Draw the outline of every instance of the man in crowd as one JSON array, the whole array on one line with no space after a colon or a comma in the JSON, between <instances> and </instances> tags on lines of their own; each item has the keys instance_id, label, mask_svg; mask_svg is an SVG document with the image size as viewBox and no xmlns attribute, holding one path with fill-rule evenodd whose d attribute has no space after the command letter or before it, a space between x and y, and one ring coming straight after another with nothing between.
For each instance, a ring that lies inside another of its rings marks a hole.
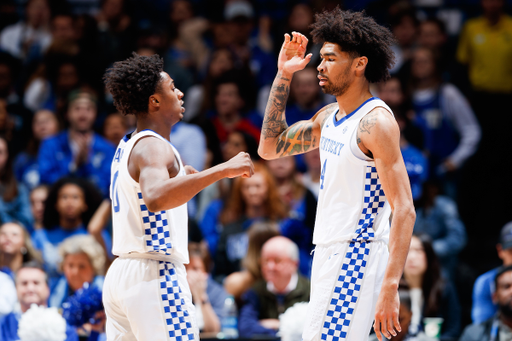
<instances>
[{"instance_id":1,"label":"man in crowd","mask_svg":"<svg viewBox=\"0 0 512 341\"><path fill-rule=\"evenodd\" d=\"M239 321L239 331L241 337L253 337L257 335L264 335L275 336L279 328L279 321L278 316L297 302L309 301L310 286L309 281L297 273L299 252L296 244L288 238L281 236L277 236L270 239L263 245L261 253L261 267L263 279L257 281L250 290L243 295L243 305L240 312Z\"/></svg>"}]
</instances>

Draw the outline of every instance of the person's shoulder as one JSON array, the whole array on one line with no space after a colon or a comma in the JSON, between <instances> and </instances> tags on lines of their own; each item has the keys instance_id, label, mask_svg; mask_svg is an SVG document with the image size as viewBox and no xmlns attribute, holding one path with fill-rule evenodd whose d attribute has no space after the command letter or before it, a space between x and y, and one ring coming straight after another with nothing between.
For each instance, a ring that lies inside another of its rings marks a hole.
<instances>
[{"instance_id":1,"label":"person's shoulder","mask_svg":"<svg viewBox=\"0 0 512 341\"><path fill-rule=\"evenodd\" d=\"M464 25L464 27L469 33L469 31L478 30L482 29L485 24L486 24L486 20L485 17L481 16L473 18L469 19L468 19Z\"/></svg>"},{"instance_id":2,"label":"person's shoulder","mask_svg":"<svg viewBox=\"0 0 512 341\"><path fill-rule=\"evenodd\" d=\"M1 36L7 36L15 34L19 34L21 33L23 29L24 23L23 21L20 21L16 23L5 27L0 33Z\"/></svg>"},{"instance_id":3,"label":"person's shoulder","mask_svg":"<svg viewBox=\"0 0 512 341\"><path fill-rule=\"evenodd\" d=\"M490 270L477 277L477 278L475 281L475 286L478 284L484 285L484 284L493 282L499 268L500 267L498 267Z\"/></svg>"}]
</instances>

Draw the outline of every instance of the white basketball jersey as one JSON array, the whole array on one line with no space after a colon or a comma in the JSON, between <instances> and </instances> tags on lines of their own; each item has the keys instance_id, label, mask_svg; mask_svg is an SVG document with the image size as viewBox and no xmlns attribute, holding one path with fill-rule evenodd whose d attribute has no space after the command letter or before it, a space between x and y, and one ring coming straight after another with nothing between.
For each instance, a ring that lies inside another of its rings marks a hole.
<instances>
[{"instance_id":1,"label":"white basketball jersey","mask_svg":"<svg viewBox=\"0 0 512 341\"><path fill-rule=\"evenodd\" d=\"M391 113L391 109L379 98L373 97L365 101L358 109L337 121L336 118L337 110L327 118L321 131L320 156L322 168L320 182L320 189L313 241L314 245L325 245L342 241L382 240L387 243L389 239L389 221L391 210L383 190L376 170L374 161L366 156L358 147L356 141L356 133L361 119L376 107L383 107Z\"/></svg>"},{"instance_id":2,"label":"white basketball jersey","mask_svg":"<svg viewBox=\"0 0 512 341\"><path fill-rule=\"evenodd\" d=\"M166 211L152 212L146 207L139 183L132 178L128 170L128 160L133 147L138 140L147 136L155 136L166 143L170 142L151 130L144 130L129 138L125 136L118 145L111 169L111 185L110 194L112 203L113 225L113 255L140 253L159 260L179 261L183 263L188 263L188 219L186 203L178 207ZM176 177L185 176L186 172L178 152L171 144L179 164L180 169Z\"/></svg>"}]
</instances>

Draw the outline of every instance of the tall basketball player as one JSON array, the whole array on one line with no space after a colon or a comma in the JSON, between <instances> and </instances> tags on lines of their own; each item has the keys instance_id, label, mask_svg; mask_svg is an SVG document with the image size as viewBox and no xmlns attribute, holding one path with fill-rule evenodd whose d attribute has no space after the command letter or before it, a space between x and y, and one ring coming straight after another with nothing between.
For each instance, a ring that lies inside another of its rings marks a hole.
<instances>
[{"instance_id":1,"label":"tall basketball player","mask_svg":"<svg viewBox=\"0 0 512 341\"><path fill-rule=\"evenodd\" d=\"M172 78L164 72L162 59L156 55L147 57L134 54L131 58L114 64L105 76L107 89L112 93L117 110L125 114L134 114L137 118L137 129L123 138L118 147L111 168L111 193L113 220L113 254L118 256L109 269L104 283L103 300L107 317L106 332L108 341L159 340L199 340L192 301L183 263L188 263L187 234L187 202L203 188L224 177L250 177L253 173L253 166L248 154L243 152L224 163L201 172L183 164L178 152L169 141L171 127L183 118L183 93L175 87Z\"/></svg>"},{"instance_id":2,"label":"tall basketball player","mask_svg":"<svg viewBox=\"0 0 512 341\"><path fill-rule=\"evenodd\" d=\"M304 35L293 31L291 38L287 33L278 58L278 70L266 109L259 148L260 157L268 159L303 153L320 147L322 171L316 221L313 240L315 247L311 281L311 298L308 320L303 333L303 340L367 340L372 321L379 340L401 330L398 319L399 301L397 289L408 251L415 218L409 182L399 147L399 128L389 107L370 93L369 84L386 80L389 76L388 69L392 64L394 56L390 48L393 38L389 30L376 24L373 19L357 12L336 10L317 14L312 33L315 43L323 43L320 53L321 61L317 68L320 88L326 93L336 96L336 102L321 109L311 119L298 122L288 128L285 118L285 109L290 83L294 73L303 69L311 59L311 54L304 57L308 40ZM391 227L389 221L392 212L393 216Z\"/></svg>"}]
</instances>

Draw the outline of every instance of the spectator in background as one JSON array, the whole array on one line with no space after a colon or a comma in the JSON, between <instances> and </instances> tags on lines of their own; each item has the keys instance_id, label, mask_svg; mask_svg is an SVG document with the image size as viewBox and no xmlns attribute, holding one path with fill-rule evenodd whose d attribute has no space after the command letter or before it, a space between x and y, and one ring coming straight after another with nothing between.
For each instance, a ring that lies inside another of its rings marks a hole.
<instances>
[{"instance_id":1,"label":"spectator in background","mask_svg":"<svg viewBox=\"0 0 512 341\"><path fill-rule=\"evenodd\" d=\"M86 179L98 187L104 196L108 196L110 181L110 168L109 161L113 159L116 148L99 135L94 132L92 128L97 113L95 97L89 93L83 92L76 92L71 94L67 116L69 123L69 129L53 137L44 140L39 150L38 160L41 179L41 183L52 184L59 179L66 176L77 176Z\"/></svg>"},{"instance_id":2,"label":"spectator in background","mask_svg":"<svg viewBox=\"0 0 512 341\"><path fill-rule=\"evenodd\" d=\"M301 120L307 120L314 116L319 110L327 104L324 100L320 89L318 85L318 80L317 78L318 72L315 68L307 67L303 70L295 73L290 86L290 100L287 105L286 110L286 121L289 126Z\"/></svg>"},{"instance_id":3,"label":"spectator in background","mask_svg":"<svg viewBox=\"0 0 512 341\"><path fill-rule=\"evenodd\" d=\"M404 269L403 277L409 286L412 305L412 320L409 328L410 332L414 334L420 330L422 325L422 321L424 317L441 317L444 319L441 330L440 341L456 340L460 332L460 307L455 289L449 280L444 279L441 273L440 265L432 247L430 239L427 235L413 235L409 252Z\"/></svg>"},{"instance_id":4,"label":"spectator in background","mask_svg":"<svg viewBox=\"0 0 512 341\"><path fill-rule=\"evenodd\" d=\"M278 192L281 200L286 206L289 218L282 222L280 227L280 231L282 235L291 239L299 248L299 270L302 275L309 277L310 275L312 259L311 252L314 248L312 243L314 226L316 217L316 213L317 201L315 197L298 179L295 160L294 156L288 156L267 161L268 167L276 182Z\"/></svg>"},{"instance_id":5,"label":"spectator in background","mask_svg":"<svg viewBox=\"0 0 512 341\"><path fill-rule=\"evenodd\" d=\"M31 210L34 221L32 228L32 231L42 229L43 227L43 221L45 205L45 202L48 196L49 191L49 187L45 185L39 185L32 190L30 194L30 198Z\"/></svg>"},{"instance_id":6,"label":"spectator in background","mask_svg":"<svg viewBox=\"0 0 512 341\"><path fill-rule=\"evenodd\" d=\"M17 304L16 291L13 278L6 273L0 271L0 289L1 287L0 294L0 327L4 316L12 312L16 305ZM0 339L2 337L0 333Z\"/></svg>"},{"instance_id":7,"label":"spectator in background","mask_svg":"<svg viewBox=\"0 0 512 341\"><path fill-rule=\"evenodd\" d=\"M512 339L512 264L498 269L494 279L494 285L496 290L493 296L493 300L496 304L499 312L492 317L483 322L473 324L466 327L459 341L506 341Z\"/></svg>"},{"instance_id":8,"label":"spectator in background","mask_svg":"<svg viewBox=\"0 0 512 341\"><path fill-rule=\"evenodd\" d=\"M39 59L51 43L51 36L49 28L51 14L48 1L46 0L28 0L25 6L25 19L3 29L0 35L0 49L4 50L19 59Z\"/></svg>"},{"instance_id":9,"label":"spectator in background","mask_svg":"<svg viewBox=\"0 0 512 341\"><path fill-rule=\"evenodd\" d=\"M320 158L320 154L319 147L302 155L303 160L306 167L306 171L301 175L299 173L299 180L315 197L318 201L318 197L320 188L321 166Z\"/></svg>"},{"instance_id":10,"label":"spectator in background","mask_svg":"<svg viewBox=\"0 0 512 341\"><path fill-rule=\"evenodd\" d=\"M21 182L30 190L36 187L40 182L39 164L37 158L40 146L42 141L55 135L59 132L59 123L55 114L51 111L42 109L36 112L34 115L32 122L32 135L25 150L17 155L14 161L14 170L17 181Z\"/></svg>"},{"instance_id":11,"label":"spectator in background","mask_svg":"<svg viewBox=\"0 0 512 341\"><path fill-rule=\"evenodd\" d=\"M282 236L277 236L268 240L263 246L261 252L261 270L264 278L259 280L243 296L243 304L240 310L239 325L239 332L241 337L249 338L258 335L276 336L279 326L278 316L295 303L309 301L310 289L309 280L297 273L299 263L298 248L291 240Z\"/></svg>"},{"instance_id":12,"label":"spectator in background","mask_svg":"<svg viewBox=\"0 0 512 341\"><path fill-rule=\"evenodd\" d=\"M506 107L512 94L512 67L510 63L512 55L512 17L504 13L505 0L481 0L483 15L477 18L471 19L466 22L460 35L457 53L457 60L468 67L469 78L473 91L471 98L480 122L486 131L490 130L488 138L492 139L495 132L495 120L498 116L503 119L510 119L503 112L501 108Z\"/></svg>"},{"instance_id":13,"label":"spectator in background","mask_svg":"<svg viewBox=\"0 0 512 341\"><path fill-rule=\"evenodd\" d=\"M269 171L265 164L254 162L254 175L250 178L238 178L234 180L231 194L220 216L220 221L223 226L222 232L219 239L215 261L215 268L214 272L216 277L221 280L226 276L241 269L241 261L246 254L248 247L248 237L247 230L254 222L263 221L280 222L288 216L285 204L280 200L276 185L272 175Z\"/></svg>"},{"instance_id":14,"label":"spectator in background","mask_svg":"<svg viewBox=\"0 0 512 341\"><path fill-rule=\"evenodd\" d=\"M415 48L419 22L412 7L407 7L397 11L390 17L391 30L396 38L397 42L392 48L395 55L395 64L390 71L391 75L396 75L401 79L407 79L410 59Z\"/></svg>"},{"instance_id":15,"label":"spectator in background","mask_svg":"<svg viewBox=\"0 0 512 341\"><path fill-rule=\"evenodd\" d=\"M204 133L197 125L184 122L179 122L172 127L170 136L170 140L177 150L179 150L184 164L190 165L199 171L205 170L206 158L206 137Z\"/></svg>"},{"instance_id":16,"label":"spectator in background","mask_svg":"<svg viewBox=\"0 0 512 341\"><path fill-rule=\"evenodd\" d=\"M440 76L439 61L431 50L424 48L419 48L414 52L411 66L412 84L412 102L415 113L413 123L421 128L425 139L425 151L428 155L430 169L429 173L431 178L443 179L448 194L454 199L456 194L456 184L453 178L456 171L461 168L466 160L475 153L481 136L480 127L468 102L456 87L449 83L443 83Z\"/></svg>"},{"instance_id":17,"label":"spectator in background","mask_svg":"<svg viewBox=\"0 0 512 341\"><path fill-rule=\"evenodd\" d=\"M7 140L4 137L0 136L0 185L3 189L0 193L0 223L4 223L8 222L17 221L29 228L32 226L33 218L30 211L28 191L23 184L19 184L16 180L12 167L12 158L9 153Z\"/></svg>"},{"instance_id":18,"label":"spectator in background","mask_svg":"<svg viewBox=\"0 0 512 341\"><path fill-rule=\"evenodd\" d=\"M33 304L40 306L46 307L50 293L47 276L41 266L33 262L25 264L17 273L16 278L16 288L19 304L19 310L13 312L0 319L0 339L3 341L15 341L20 340L18 333L18 327L21 317L30 307ZM66 324L66 336L65 341L78 341L78 336L74 328Z\"/></svg>"},{"instance_id":19,"label":"spectator in background","mask_svg":"<svg viewBox=\"0 0 512 341\"><path fill-rule=\"evenodd\" d=\"M127 131L128 127L126 123L125 117L120 113L116 112L117 113L112 113L108 115L105 119L103 126L103 137L108 141L115 147L116 147L124 136L129 132Z\"/></svg>"},{"instance_id":20,"label":"spectator in background","mask_svg":"<svg viewBox=\"0 0 512 341\"><path fill-rule=\"evenodd\" d=\"M59 245L67 238L79 234L87 234L86 227L96 209L100 205L101 199L101 195L93 186L83 179L73 178L63 178L54 184L51 188L45 204L45 208L43 222L44 228L34 232L33 237L34 247L41 251L47 272L51 280L53 280L58 277L58 265L61 260L58 250ZM105 231L103 231L103 237L109 250L111 246L111 236Z\"/></svg>"},{"instance_id":21,"label":"spectator in background","mask_svg":"<svg viewBox=\"0 0 512 341\"><path fill-rule=\"evenodd\" d=\"M452 81L452 73L454 72L455 64L454 56L455 52L448 43L448 37L445 23L441 20L437 18L428 18L422 21L419 26L418 43L419 46L432 50L438 56L441 76L444 81Z\"/></svg>"},{"instance_id":22,"label":"spectator in background","mask_svg":"<svg viewBox=\"0 0 512 341\"><path fill-rule=\"evenodd\" d=\"M471 314L473 324L482 323L494 316L498 310L494 297L496 288L494 284L494 280L501 267L497 267L479 276L476 280L473 287L473 302ZM499 243L496 246L498 257L502 260L504 268L505 267L512 265L512 221L503 226L501 230Z\"/></svg>"},{"instance_id":23,"label":"spectator in background","mask_svg":"<svg viewBox=\"0 0 512 341\"><path fill-rule=\"evenodd\" d=\"M256 222L250 226L247 232L248 236L248 245L247 252L242 261L242 270L232 273L226 277L223 283L224 287L228 293L232 295L236 300L240 300L242 295L258 280L262 279L261 266L261 250L264 243L271 238L279 235L279 225L271 222Z\"/></svg>"},{"instance_id":24,"label":"spectator in background","mask_svg":"<svg viewBox=\"0 0 512 341\"><path fill-rule=\"evenodd\" d=\"M60 267L63 274L52 288L51 294L49 300L49 306L52 307L62 308L62 304L72 295L86 283L96 287L101 291L104 280L104 274L105 254L102 248L91 235L76 235L65 239L59 247L60 258L61 260Z\"/></svg>"},{"instance_id":25,"label":"spectator in background","mask_svg":"<svg viewBox=\"0 0 512 341\"><path fill-rule=\"evenodd\" d=\"M30 237L25 228L18 223L14 222L9 222L0 226L0 270L10 276L14 279L17 271L21 268L24 263L34 260L38 262L42 260L39 253L33 249Z\"/></svg>"},{"instance_id":26,"label":"spectator in background","mask_svg":"<svg viewBox=\"0 0 512 341\"><path fill-rule=\"evenodd\" d=\"M432 240L432 246L440 262L443 271L443 275L450 279L454 280L458 261L458 255L466 245L467 239L466 228L459 216L457 204L450 198L441 194L441 190L438 183L432 181L428 181L424 184L422 196L416 202L416 213L417 215L413 233L429 235Z\"/></svg>"},{"instance_id":27,"label":"spectator in background","mask_svg":"<svg viewBox=\"0 0 512 341\"><path fill-rule=\"evenodd\" d=\"M224 304L227 294L222 286L213 280L208 272L212 267L206 244L202 243L189 243L188 247L189 251L189 263L185 265L187 276L187 280L189 284L192 296L193 303L196 308L196 315L199 331L207 333L218 333L221 327L220 322L224 314Z\"/></svg>"}]
</instances>

